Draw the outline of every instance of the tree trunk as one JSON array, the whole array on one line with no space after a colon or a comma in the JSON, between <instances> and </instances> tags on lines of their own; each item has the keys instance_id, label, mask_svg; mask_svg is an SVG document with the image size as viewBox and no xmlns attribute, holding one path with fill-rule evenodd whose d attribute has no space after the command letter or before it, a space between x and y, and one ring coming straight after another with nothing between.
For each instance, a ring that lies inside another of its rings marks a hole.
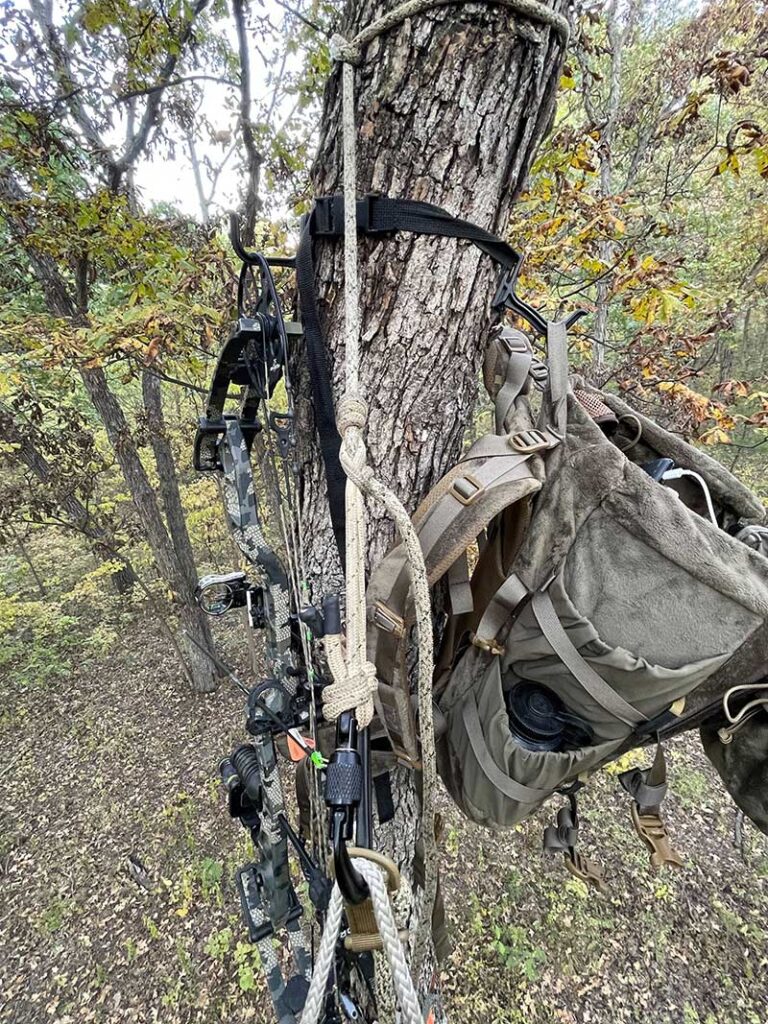
<instances>
[{"instance_id":1,"label":"tree trunk","mask_svg":"<svg viewBox=\"0 0 768 1024\"><path fill-rule=\"evenodd\" d=\"M613 195L614 175L613 143L619 117L622 94L622 71L624 46L630 29L619 25L616 3L610 3L604 12L610 60L608 91L604 119L602 123L599 147L600 171L600 192L602 199L606 200ZM598 281L593 325L594 339L594 355L598 370L602 372L605 362L609 307L615 274L605 273ZM616 245L609 237L599 243L598 252L600 261L606 268L611 266L615 259Z\"/></svg>"},{"instance_id":2,"label":"tree trunk","mask_svg":"<svg viewBox=\"0 0 768 1024\"><path fill-rule=\"evenodd\" d=\"M23 538L10 523L10 532L22 556L28 567L41 599L45 599L47 595L46 589L42 579L36 567L33 559L24 542Z\"/></svg>"},{"instance_id":3,"label":"tree trunk","mask_svg":"<svg viewBox=\"0 0 768 1024\"><path fill-rule=\"evenodd\" d=\"M197 570L182 503L175 461L167 433L162 404L162 394L160 378L149 370L144 370L142 377L142 389L151 446L154 454L158 472L160 494L170 538L188 587L193 590L197 582Z\"/></svg>"},{"instance_id":4,"label":"tree trunk","mask_svg":"<svg viewBox=\"0 0 768 1024\"><path fill-rule=\"evenodd\" d=\"M504 236L512 203L521 188L538 144L551 124L563 53L556 33L498 7L453 5L416 17L371 43L356 74L359 193L373 191L435 203ZM489 259L468 243L405 234L381 240L361 239L361 390L370 407L367 440L370 462L411 511L457 458L476 397L479 370L490 323L489 305L496 273ZM303 453L304 505L309 576L337 586L338 574L318 448L314 445ZM338 398L343 374L343 260L341 242L318 248L317 286ZM394 778L396 821L377 833L376 846L395 857L411 880L417 816L413 774L399 769ZM333 75L326 92L319 151L313 173L315 195L341 191L340 128L340 75ZM378 507L369 509L369 562L376 563L391 544L394 529ZM352 0L345 34L348 39L382 12L373 0ZM300 434L307 437L312 424L304 405Z\"/></svg>"},{"instance_id":5,"label":"tree trunk","mask_svg":"<svg viewBox=\"0 0 768 1024\"><path fill-rule=\"evenodd\" d=\"M82 368L81 376L93 404L102 421L144 528L145 535L162 576L171 589L178 603L178 611L183 631L181 643L193 681L193 688L198 692L211 692L217 687L218 672L215 665L205 652L211 648L211 638L207 618L194 601L194 562L192 562L192 580L186 573L170 539L161 515L156 496L142 463L121 406L110 389L102 367Z\"/></svg>"}]
</instances>

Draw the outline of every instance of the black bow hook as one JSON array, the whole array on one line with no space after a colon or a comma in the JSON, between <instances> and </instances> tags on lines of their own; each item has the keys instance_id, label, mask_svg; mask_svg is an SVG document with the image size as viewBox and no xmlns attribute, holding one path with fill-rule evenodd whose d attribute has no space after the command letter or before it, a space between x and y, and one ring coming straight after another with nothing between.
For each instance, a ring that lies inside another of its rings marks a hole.
<instances>
[{"instance_id":1,"label":"black bow hook","mask_svg":"<svg viewBox=\"0 0 768 1024\"><path fill-rule=\"evenodd\" d=\"M508 309L523 319L540 335L546 336L548 328L548 321L542 314L517 294L516 289L519 274L525 258L520 254L517 264L505 272L501 279L495 296L491 304L491 308L498 311ZM580 319L587 314L587 310L577 309L564 320L567 330Z\"/></svg>"},{"instance_id":2,"label":"black bow hook","mask_svg":"<svg viewBox=\"0 0 768 1024\"><path fill-rule=\"evenodd\" d=\"M356 718L353 711L345 711L338 717L336 728L336 746L326 770L326 788L325 799L330 811L330 836L334 862L334 873L345 901L354 905L360 904L369 897L368 885L352 864L347 847L354 837L354 830L367 780L364 774L363 759L360 752L360 738L365 736L368 730L362 730L359 736Z\"/></svg>"},{"instance_id":3,"label":"black bow hook","mask_svg":"<svg viewBox=\"0 0 768 1024\"><path fill-rule=\"evenodd\" d=\"M235 253L242 263L248 266L261 266L265 263L270 266L280 267L295 268L296 262L295 257L264 256L260 253L248 251L244 246L241 237L239 216L234 212L229 212L229 232L230 242Z\"/></svg>"},{"instance_id":4,"label":"black bow hook","mask_svg":"<svg viewBox=\"0 0 768 1024\"><path fill-rule=\"evenodd\" d=\"M341 712L336 723L335 749L326 768L325 799L330 818L330 836L334 865L334 874L346 903L357 905L369 898L369 889L365 880L352 864L347 845L356 837L358 846L370 847L371 838L371 772L368 728L359 729L354 710ZM323 600L323 624L326 637L339 635L341 631L340 606L338 596L330 595Z\"/></svg>"}]
</instances>

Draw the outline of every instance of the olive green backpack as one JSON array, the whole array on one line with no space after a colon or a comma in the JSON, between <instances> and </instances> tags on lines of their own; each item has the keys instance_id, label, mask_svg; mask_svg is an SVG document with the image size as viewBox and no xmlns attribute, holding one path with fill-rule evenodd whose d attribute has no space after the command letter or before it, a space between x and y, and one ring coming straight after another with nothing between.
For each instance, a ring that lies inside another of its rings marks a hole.
<instances>
[{"instance_id":1,"label":"olive green backpack","mask_svg":"<svg viewBox=\"0 0 768 1024\"><path fill-rule=\"evenodd\" d=\"M446 613L434 690L439 713L438 762L443 782L470 819L494 827L510 827L526 817L557 791L572 794L588 774L628 750L702 723L722 722L720 743L734 741L740 710L753 703L743 720L761 712L768 666L768 557L758 549L768 540L763 505L722 466L616 398L568 377L565 326L553 323L548 331L548 366L536 358L525 335L505 327L494 335L485 360L484 381L495 406L495 432L479 439L431 491L414 515L432 586L444 579ZM379 671L379 715L397 755L417 765L419 755L406 660L412 611L405 554L397 545L374 572L368 586L369 654ZM666 842L658 810L666 785L661 747L651 769L626 772L620 779L633 797L634 822L658 862L676 859ZM571 740L560 749L537 749L510 726L510 700L548 728L548 713L556 706ZM576 821L574 802L545 840L573 857ZM677 467L661 482L649 474L663 457ZM531 396L542 391L536 421Z\"/></svg>"}]
</instances>

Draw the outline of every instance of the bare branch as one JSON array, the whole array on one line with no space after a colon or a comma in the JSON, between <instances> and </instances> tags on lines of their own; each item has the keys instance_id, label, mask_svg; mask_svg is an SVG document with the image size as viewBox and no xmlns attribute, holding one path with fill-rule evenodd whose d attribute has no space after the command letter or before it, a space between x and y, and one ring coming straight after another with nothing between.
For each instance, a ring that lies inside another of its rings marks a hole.
<instances>
[{"instance_id":1,"label":"bare branch","mask_svg":"<svg viewBox=\"0 0 768 1024\"><path fill-rule=\"evenodd\" d=\"M274 0L278 5L303 23L308 27L329 39L331 34L325 29L307 17L298 10L281 0Z\"/></svg>"},{"instance_id":2,"label":"bare branch","mask_svg":"<svg viewBox=\"0 0 768 1024\"><path fill-rule=\"evenodd\" d=\"M228 78L214 75L199 74L197 75L182 76L150 86L139 88L122 93L116 97L117 102L125 102L133 98L152 94L173 87L190 82L199 81L210 81L236 88L238 87L238 83Z\"/></svg>"},{"instance_id":3,"label":"bare branch","mask_svg":"<svg viewBox=\"0 0 768 1024\"><path fill-rule=\"evenodd\" d=\"M257 147L250 116L252 103L250 77L250 62L248 41L246 32L245 15L246 0L233 0L233 13L237 32L240 67L240 130L246 154L247 179L244 200L244 211L242 231L242 240L246 247L253 244L257 214L261 205L258 193L260 181L260 173L264 158Z\"/></svg>"}]
</instances>

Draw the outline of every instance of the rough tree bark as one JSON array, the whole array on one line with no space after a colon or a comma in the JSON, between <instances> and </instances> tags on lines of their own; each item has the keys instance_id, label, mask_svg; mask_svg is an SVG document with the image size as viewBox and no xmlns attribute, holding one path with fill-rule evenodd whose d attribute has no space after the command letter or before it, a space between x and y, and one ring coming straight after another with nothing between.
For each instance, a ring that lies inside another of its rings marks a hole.
<instances>
[{"instance_id":1,"label":"rough tree bark","mask_svg":"<svg viewBox=\"0 0 768 1024\"><path fill-rule=\"evenodd\" d=\"M233 0L232 8L237 34L240 71L239 94L239 131L242 139L245 156L246 179L243 190L243 215L241 232L243 243L247 246L253 245L256 221L260 207L259 192L260 175L264 157L258 149L251 119L252 105L250 70L250 43L247 36L246 15L246 0Z\"/></svg>"},{"instance_id":2,"label":"rough tree bark","mask_svg":"<svg viewBox=\"0 0 768 1024\"><path fill-rule=\"evenodd\" d=\"M142 390L150 443L154 455L158 473L160 495L170 538L187 585L193 590L197 582L197 569L182 502L176 465L167 431L163 410L161 381L157 374L145 369L142 374Z\"/></svg>"},{"instance_id":3,"label":"rough tree bark","mask_svg":"<svg viewBox=\"0 0 768 1024\"><path fill-rule=\"evenodd\" d=\"M429 201L504 236L512 202L522 186L537 147L551 124L564 52L556 33L500 7L469 4L449 6L414 18L368 46L364 66L356 71L359 190ZM457 458L477 394L479 369L490 323L489 306L495 279L491 262L470 244L402 234L394 239L361 239L362 360L361 385L370 407L367 441L371 463L411 510ZM337 577L328 552L334 551L319 454L315 446L304 453L304 503L310 576L332 586ZM317 287L325 322L336 395L340 395L343 370L342 244L325 246L318 254ZM326 90L319 150L312 176L316 196L341 190L340 131L340 75L334 74ZM407 855L413 850L416 795L408 772L398 770L395 781L396 822L376 838L412 877ZM389 546L394 532L380 508L370 507L370 559L375 563ZM383 12L375 0L351 0L343 32L348 38ZM305 431L311 430L310 414L305 407ZM550 5L562 12L563 0Z\"/></svg>"}]
</instances>

